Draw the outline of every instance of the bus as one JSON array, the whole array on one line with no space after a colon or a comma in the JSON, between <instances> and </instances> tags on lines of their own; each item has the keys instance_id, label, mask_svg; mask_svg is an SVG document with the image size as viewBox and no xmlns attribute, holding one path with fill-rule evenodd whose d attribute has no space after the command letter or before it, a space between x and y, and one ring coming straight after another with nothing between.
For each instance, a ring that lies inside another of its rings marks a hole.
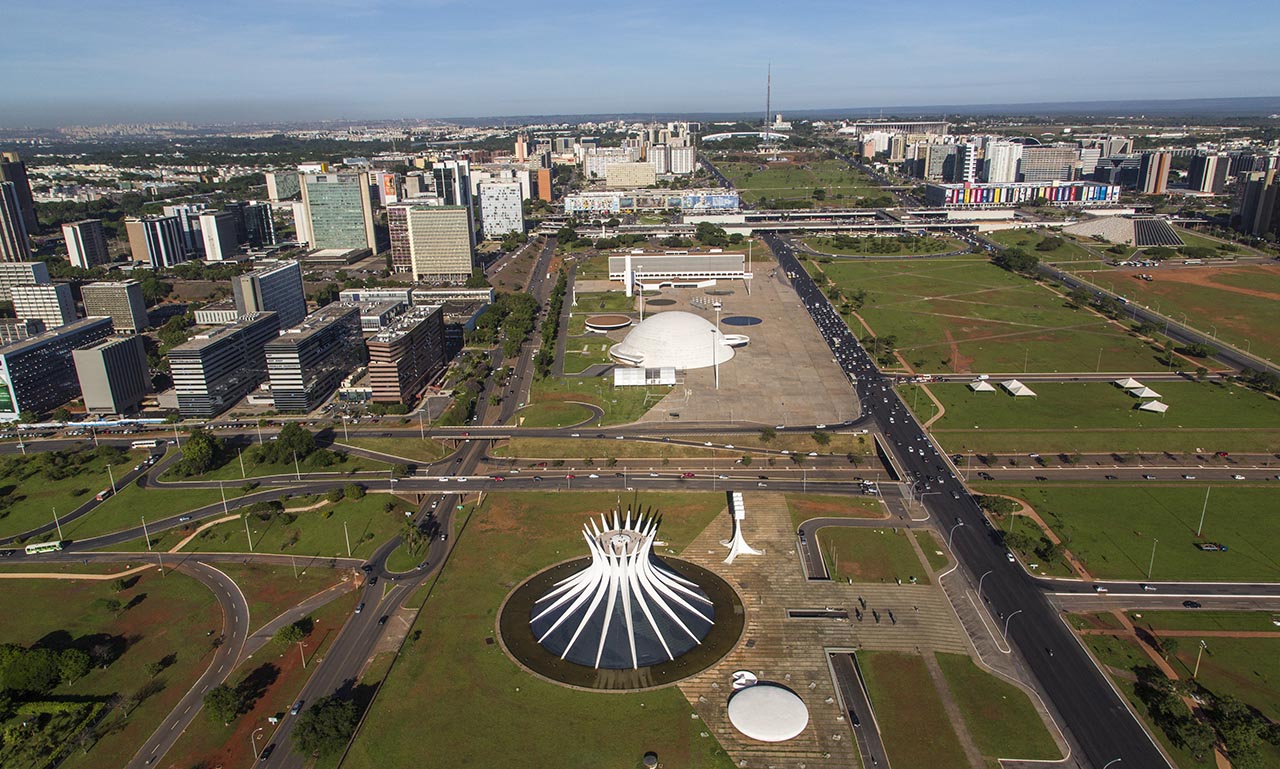
<instances>
[{"instance_id":1,"label":"bus","mask_svg":"<svg viewBox=\"0 0 1280 769\"><path fill-rule=\"evenodd\" d=\"M131 443L131 449L149 449L158 447L160 441L153 439L151 440L136 440Z\"/></svg>"},{"instance_id":2,"label":"bus","mask_svg":"<svg viewBox=\"0 0 1280 769\"><path fill-rule=\"evenodd\" d=\"M25 546L25 554L30 555L42 553L59 551L63 549L63 541L51 541L49 542L29 544Z\"/></svg>"}]
</instances>

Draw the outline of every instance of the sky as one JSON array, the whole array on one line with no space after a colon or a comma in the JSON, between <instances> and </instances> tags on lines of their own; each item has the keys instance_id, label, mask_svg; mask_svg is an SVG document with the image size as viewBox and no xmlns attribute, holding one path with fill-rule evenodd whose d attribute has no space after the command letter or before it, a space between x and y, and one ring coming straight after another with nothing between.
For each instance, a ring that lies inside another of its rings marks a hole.
<instances>
[{"instance_id":1,"label":"sky","mask_svg":"<svg viewBox=\"0 0 1280 769\"><path fill-rule=\"evenodd\" d=\"M1280 4L1274 0L1021 2L915 0L834 2L727 0L520 3L497 0L45 0L11 3L5 11L0 56L0 126L172 121L209 122L471 117L540 114L763 111L765 71L772 61L774 111L852 107L978 104L1280 95Z\"/></svg>"}]
</instances>

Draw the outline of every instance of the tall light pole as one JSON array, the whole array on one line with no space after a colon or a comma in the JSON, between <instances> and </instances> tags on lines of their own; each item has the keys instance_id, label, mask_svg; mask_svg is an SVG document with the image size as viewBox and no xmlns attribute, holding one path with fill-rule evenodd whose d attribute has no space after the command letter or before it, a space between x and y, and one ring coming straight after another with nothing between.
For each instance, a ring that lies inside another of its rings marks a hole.
<instances>
[{"instance_id":1,"label":"tall light pole","mask_svg":"<svg viewBox=\"0 0 1280 769\"><path fill-rule=\"evenodd\" d=\"M246 511L243 518L245 523L246 535L248 542L250 552L253 552L253 543L250 531L249 522L249 515Z\"/></svg>"},{"instance_id":2,"label":"tall light pole","mask_svg":"<svg viewBox=\"0 0 1280 769\"><path fill-rule=\"evenodd\" d=\"M256 760L258 760L260 756L257 746L256 741L260 732L264 731L264 727L258 727L251 735L251 746Z\"/></svg>"},{"instance_id":3,"label":"tall light pole","mask_svg":"<svg viewBox=\"0 0 1280 769\"><path fill-rule=\"evenodd\" d=\"M117 490L110 464L105 465L108 472L111 488L113 495L118 492Z\"/></svg>"},{"instance_id":4,"label":"tall light pole","mask_svg":"<svg viewBox=\"0 0 1280 769\"><path fill-rule=\"evenodd\" d=\"M293 456L295 467L296 480L300 482L300 470L296 453L294 450Z\"/></svg>"},{"instance_id":5,"label":"tall light pole","mask_svg":"<svg viewBox=\"0 0 1280 769\"><path fill-rule=\"evenodd\" d=\"M1202 654L1207 647L1205 641L1200 640L1196 661L1193 672L1193 680L1197 677Z\"/></svg>"},{"instance_id":6,"label":"tall light pole","mask_svg":"<svg viewBox=\"0 0 1280 769\"><path fill-rule=\"evenodd\" d=\"M58 539L61 541L63 537L60 526L60 523L56 511L56 507L51 507L52 512L55 525L58 535Z\"/></svg>"},{"instance_id":7,"label":"tall light pole","mask_svg":"<svg viewBox=\"0 0 1280 769\"><path fill-rule=\"evenodd\" d=\"M714 372L715 389L718 390L719 386L718 369L718 359L716 347L717 343L717 336L716 331L714 328L711 332L712 352Z\"/></svg>"},{"instance_id":8,"label":"tall light pole","mask_svg":"<svg viewBox=\"0 0 1280 769\"><path fill-rule=\"evenodd\" d=\"M305 655L304 645L305 645L304 641L300 641L298 642L303 668L306 669L307 665L307 661Z\"/></svg>"},{"instance_id":9,"label":"tall light pole","mask_svg":"<svg viewBox=\"0 0 1280 769\"><path fill-rule=\"evenodd\" d=\"M959 528L964 526L963 520L958 520L956 524L951 527L948 537L948 541L947 545L948 549L951 549L955 531Z\"/></svg>"},{"instance_id":10,"label":"tall light pole","mask_svg":"<svg viewBox=\"0 0 1280 769\"><path fill-rule=\"evenodd\" d=\"M1007 642L1008 636L1009 624L1013 616L1022 612L1024 610L1018 609L1013 612L1006 618L1003 636Z\"/></svg>"},{"instance_id":11,"label":"tall light pole","mask_svg":"<svg viewBox=\"0 0 1280 769\"><path fill-rule=\"evenodd\" d=\"M144 530L144 538L146 542L148 551L152 550L151 540L150 540L146 525L145 516L141 516L142 526Z\"/></svg>"},{"instance_id":12,"label":"tall light pole","mask_svg":"<svg viewBox=\"0 0 1280 769\"><path fill-rule=\"evenodd\" d=\"M1105 764L1101 769L1106 769L1114 764L1122 761L1122 758L1115 758Z\"/></svg>"},{"instance_id":13,"label":"tall light pole","mask_svg":"<svg viewBox=\"0 0 1280 769\"><path fill-rule=\"evenodd\" d=\"M984 581L986 577L992 573L992 570L988 570L980 577L978 589L978 598L980 603L982 599L983 580Z\"/></svg>"},{"instance_id":14,"label":"tall light pole","mask_svg":"<svg viewBox=\"0 0 1280 769\"><path fill-rule=\"evenodd\" d=\"M1197 530L1197 538L1201 535L1205 518L1207 511L1207 504L1211 487L1207 487L1204 502L1202 508L1202 512Z\"/></svg>"},{"instance_id":15,"label":"tall light pole","mask_svg":"<svg viewBox=\"0 0 1280 769\"><path fill-rule=\"evenodd\" d=\"M1153 544L1151 556L1149 564L1148 573L1148 579L1151 579L1154 562L1155 551L1158 544L1158 539L1154 539Z\"/></svg>"}]
</instances>

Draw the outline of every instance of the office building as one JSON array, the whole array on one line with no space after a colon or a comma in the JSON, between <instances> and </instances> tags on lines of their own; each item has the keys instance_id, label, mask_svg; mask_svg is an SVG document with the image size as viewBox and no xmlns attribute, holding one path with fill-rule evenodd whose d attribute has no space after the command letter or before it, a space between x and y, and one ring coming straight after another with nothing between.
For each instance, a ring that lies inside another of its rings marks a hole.
<instances>
[{"instance_id":1,"label":"office building","mask_svg":"<svg viewBox=\"0 0 1280 769\"><path fill-rule=\"evenodd\" d=\"M510 233L524 233L522 192L520 182L494 182L482 183L479 188L479 197L482 229L485 239L499 239Z\"/></svg>"},{"instance_id":2,"label":"office building","mask_svg":"<svg viewBox=\"0 0 1280 769\"><path fill-rule=\"evenodd\" d=\"M53 329L72 322L77 319L76 307L70 285L65 283L53 284L23 285L10 287L10 293L16 316L21 319L35 318L43 321L47 328Z\"/></svg>"},{"instance_id":3,"label":"office building","mask_svg":"<svg viewBox=\"0 0 1280 769\"><path fill-rule=\"evenodd\" d=\"M471 207L471 199L470 163L466 160L440 160L432 163L430 168L435 187L436 196L447 206Z\"/></svg>"},{"instance_id":4,"label":"office building","mask_svg":"<svg viewBox=\"0 0 1280 769\"><path fill-rule=\"evenodd\" d=\"M432 194L434 181L431 175L421 171L417 171L406 174L404 178L404 199L410 199L424 197Z\"/></svg>"},{"instance_id":5,"label":"office building","mask_svg":"<svg viewBox=\"0 0 1280 769\"><path fill-rule=\"evenodd\" d=\"M470 220L467 209L461 206L436 206L399 204L388 208L388 223L391 234L391 253L393 269L400 272L409 271L415 281L448 282L465 282L472 272L473 264Z\"/></svg>"},{"instance_id":6,"label":"office building","mask_svg":"<svg viewBox=\"0 0 1280 769\"><path fill-rule=\"evenodd\" d=\"M190 203L177 205L167 205L163 207L163 215L177 217L183 240L183 244L192 259L202 252L204 248L203 238L201 229L200 216L209 210L206 203Z\"/></svg>"},{"instance_id":7,"label":"office building","mask_svg":"<svg viewBox=\"0 0 1280 769\"><path fill-rule=\"evenodd\" d=\"M368 333L375 333L389 326L400 316L409 309L409 305L402 301L369 301L358 303L360 310L361 331Z\"/></svg>"},{"instance_id":8,"label":"office building","mask_svg":"<svg viewBox=\"0 0 1280 769\"><path fill-rule=\"evenodd\" d=\"M279 319L275 312L261 312L241 317L234 323L204 331L189 341L170 350L168 357L180 414L184 417L210 418L226 411L265 380L267 376L264 351L265 345L278 335Z\"/></svg>"},{"instance_id":9,"label":"office building","mask_svg":"<svg viewBox=\"0 0 1280 769\"><path fill-rule=\"evenodd\" d=\"M675 208L686 215L737 212L740 208L739 193L735 190L713 189L685 190L652 189L648 190L587 192L566 195L564 199L565 214L572 215L579 213L594 216L624 212L662 211Z\"/></svg>"},{"instance_id":10,"label":"office building","mask_svg":"<svg viewBox=\"0 0 1280 769\"><path fill-rule=\"evenodd\" d=\"M986 148L983 166L984 170L983 179L988 183L1004 184L1016 182L1018 178L1018 166L1022 156L1023 144L1008 142L989 142Z\"/></svg>"},{"instance_id":11,"label":"office building","mask_svg":"<svg viewBox=\"0 0 1280 769\"><path fill-rule=\"evenodd\" d=\"M185 247L185 237L177 216L156 216L152 217L126 219L126 229L133 260L137 262L145 262L153 269L172 267L188 260L190 251Z\"/></svg>"},{"instance_id":12,"label":"office building","mask_svg":"<svg viewBox=\"0 0 1280 769\"><path fill-rule=\"evenodd\" d=\"M72 357L85 407L89 414L126 414L139 409L145 396L151 390L149 368L142 338L137 336L125 337L109 337L89 346L73 350Z\"/></svg>"},{"instance_id":13,"label":"office building","mask_svg":"<svg viewBox=\"0 0 1280 769\"><path fill-rule=\"evenodd\" d=\"M605 148L595 147L586 150L583 159L583 171L587 179L606 179L607 166L616 163L635 163L639 158L638 152L632 149L623 147L611 147Z\"/></svg>"},{"instance_id":14,"label":"office building","mask_svg":"<svg viewBox=\"0 0 1280 769\"><path fill-rule=\"evenodd\" d=\"M945 122L925 121L884 121L873 120L852 122L839 129L838 134L861 134L875 131L911 134L940 135L946 135L949 129L949 124Z\"/></svg>"},{"instance_id":15,"label":"office building","mask_svg":"<svg viewBox=\"0 0 1280 769\"><path fill-rule=\"evenodd\" d=\"M605 185L607 189L634 189L652 186L657 182L652 164L641 162L630 162L628 163L610 163L605 166Z\"/></svg>"},{"instance_id":16,"label":"office building","mask_svg":"<svg viewBox=\"0 0 1280 769\"><path fill-rule=\"evenodd\" d=\"M228 297L203 306L194 311L195 324L203 326L224 325L235 322L242 315L237 309L233 298Z\"/></svg>"},{"instance_id":17,"label":"office building","mask_svg":"<svg viewBox=\"0 0 1280 769\"><path fill-rule=\"evenodd\" d=\"M246 228L246 235L247 241L251 247L256 248L277 244L272 207L267 203L246 204L242 209Z\"/></svg>"},{"instance_id":18,"label":"office building","mask_svg":"<svg viewBox=\"0 0 1280 769\"><path fill-rule=\"evenodd\" d=\"M1120 186L1085 182L1059 182L1048 184L1012 183L1006 184L927 184L925 198L927 205L951 208L1005 207L1041 201L1046 205L1082 207L1118 204L1120 197Z\"/></svg>"},{"instance_id":19,"label":"office building","mask_svg":"<svg viewBox=\"0 0 1280 769\"><path fill-rule=\"evenodd\" d=\"M367 340L369 358L367 379L372 389L372 401L383 403L410 403L445 364L443 312L441 306L415 306L391 326Z\"/></svg>"},{"instance_id":20,"label":"office building","mask_svg":"<svg viewBox=\"0 0 1280 769\"><path fill-rule=\"evenodd\" d=\"M290 205L290 212L295 230L294 237L294 241L300 244L310 244L313 239L309 227L309 221L306 214L306 207L300 202L292 202Z\"/></svg>"},{"instance_id":21,"label":"office building","mask_svg":"<svg viewBox=\"0 0 1280 769\"><path fill-rule=\"evenodd\" d=\"M1230 163L1227 155L1216 154L1212 155L1205 155L1197 154L1191 158L1188 174L1188 183L1191 190L1201 192L1218 194L1224 192L1226 185Z\"/></svg>"},{"instance_id":22,"label":"office building","mask_svg":"<svg viewBox=\"0 0 1280 769\"><path fill-rule=\"evenodd\" d=\"M117 333L137 333L146 329L149 325L146 307L140 282L133 280L118 282L97 282L84 285L81 289L81 294L86 316L107 316L111 318Z\"/></svg>"},{"instance_id":23,"label":"office building","mask_svg":"<svg viewBox=\"0 0 1280 769\"><path fill-rule=\"evenodd\" d=\"M11 182L0 182L0 261L13 262L27 261L31 259L31 253L28 232L22 213L21 204L16 185Z\"/></svg>"},{"instance_id":24,"label":"office building","mask_svg":"<svg viewBox=\"0 0 1280 769\"><path fill-rule=\"evenodd\" d=\"M274 407L277 411L306 413L320 405L332 394L345 376L365 362L366 350L362 335L360 306L353 303L338 302L329 304L306 317L303 322L267 342L264 350Z\"/></svg>"},{"instance_id":25,"label":"office building","mask_svg":"<svg viewBox=\"0 0 1280 769\"><path fill-rule=\"evenodd\" d=\"M1142 155L1140 163L1137 187L1139 192L1146 194L1163 194L1167 191L1168 179L1171 166L1172 156L1170 152L1150 152Z\"/></svg>"},{"instance_id":26,"label":"office building","mask_svg":"<svg viewBox=\"0 0 1280 769\"><path fill-rule=\"evenodd\" d=\"M368 173L342 173L338 174L312 174L302 177L301 192L307 232L310 239L306 241L312 249L365 249L378 250L378 235L374 221L372 192Z\"/></svg>"},{"instance_id":27,"label":"office building","mask_svg":"<svg viewBox=\"0 0 1280 769\"><path fill-rule=\"evenodd\" d=\"M30 236L39 233L39 225L35 209L33 196L25 164L16 152L6 151L0 153L0 183L13 183L18 210L26 231Z\"/></svg>"},{"instance_id":28,"label":"office building","mask_svg":"<svg viewBox=\"0 0 1280 769\"><path fill-rule=\"evenodd\" d=\"M927 181L954 181L957 153L957 148L955 144L942 144L932 143L924 146L923 158L918 161L919 167L919 176ZM917 157L921 157L918 150Z\"/></svg>"},{"instance_id":29,"label":"office building","mask_svg":"<svg viewBox=\"0 0 1280 769\"><path fill-rule=\"evenodd\" d=\"M1046 145L1042 146L1024 146L1019 166L1019 178L1021 182L1042 184L1057 181L1070 181L1074 179L1079 165L1079 148L1073 145Z\"/></svg>"},{"instance_id":30,"label":"office building","mask_svg":"<svg viewBox=\"0 0 1280 769\"><path fill-rule=\"evenodd\" d=\"M533 196L546 202L553 202L552 172L552 168L539 168L533 176Z\"/></svg>"},{"instance_id":31,"label":"office building","mask_svg":"<svg viewBox=\"0 0 1280 769\"><path fill-rule=\"evenodd\" d=\"M292 171L285 172L266 172L265 177L268 199L272 202L279 202L297 197L300 193L299 173Z\"/></svg>"},{"instance_id":32,"label":"office building","mask_svg":"<svg viewBox=\"0 0 1280 769\"><path fill-rule=\"evenodd\" d=\"M957 145L953 181L960 183L972 183L977 182L980 165L978 158L978 148L976 144L965 143Z\"/></svg>"},{"instance_id":33,"label":"office building","mask_svg":"<svg viewBox=\"0 0 1280 769\"><path fill-rule=\"evenodd\" d=\"M82 269L90 269L95 266L109 262L109 257L105 232L100 219L87 219L62 225L62 230L69 259L71 264Z\"/></svg>"},{"instance_id":34,"label":"office building","mask_svg":"<svg viewBox=\"0 0 1280 769\"><path fill-rule=\"evenodd\" d=\"M1265 171L1252 171L1241 175L1235 204L1233 208L1232 220L1239 231L1258 237L1263 237L1269 233L1280 234L1280 170L1274 169Z\"/></svg>"},{"instance_id":35,"label":"office building","mask_svg":"<svg viewBox=\"0 0 1280 769\"><path fill-rule=\"evenodd\" d=\"M526 138L523 133L518 133L515 139L514 152L515 158L517 162L525 162L528 158L528 147Z\"/></svg>"},{"instance_id":36,"label":"office building","mask_svg":"<svg viewBox=\"0 0 1280 769\"><path fill-rule=\"evenodd\" d=\"M22 412L37 414L51 410L79 396L80 391L72 354L75 349L95 344L113 333L110 318L87 318L0 348L0 420L12 421Z\"/></svg>"},{"instance_id":37,"label":"office building","mask_svg":"<svg viewBox=\"0 0 1280 769\"><path fill-rule=\"evenodd\" d=\"M673 146L668 147L669 172L675 175L688 175L693 174L697 166L697 156L696 149L692 146Z\"/></svg>"},{"instance_id":38,"label":"office building","mask_svg":"<svg viewBox=\"0 0 1280 769\"><path fill-rule=\"evenodd\" d=\"M258 269L246 274L235 277L232 281L233 296L236 309L239 315L264 312L273 312L277 314L280 327L289 328L301 322L306 315L306 301L300 264L296 261L286 261L277 265Z\"/></svg>"},{"instance_id":39,"label":"office building","mask_svg":"<svg viewBox=\"0 0 1280 769\"><path fill-rule=\"evenodd\" d=\"M14 319L6 318L0 320L0 346L9 344L29 338L44 332L48 329L40 319Z\"/></svg>"},{"instance_id":40,"label":"office building","mask_svg":"<svg viewBox=\"0 0 1280 769\"><path fill-rule=\"evenodd\" d=\"M669 174L670 158L669 147L664 144L655 144L648 147L646 154L646 161L652 165L656 175L661 176Z\"/></svg>"},{"instance_id":41,"label":"office building","mask_svg":"<svg viewBox=\"0 0 1280 769\"><path fill-rule=\"evenodd\" d=\"M8 301L12 299L11 288L17 286L50 284L50 278L47 266L44 262L0 262L0 301Z\"/></svg>"},{"instance_id":42,"label":"office building","mask_svg":"<svg viewBox=\"0 0 1280 769\"><path fill-rule=\"evenodd\" d=\"M203 243L204 257L206 261L216 261L235 260L240 253L237 234L236 215L232 211L206 211L199 216L201 236Z\"/></svg>"}]
</instances>

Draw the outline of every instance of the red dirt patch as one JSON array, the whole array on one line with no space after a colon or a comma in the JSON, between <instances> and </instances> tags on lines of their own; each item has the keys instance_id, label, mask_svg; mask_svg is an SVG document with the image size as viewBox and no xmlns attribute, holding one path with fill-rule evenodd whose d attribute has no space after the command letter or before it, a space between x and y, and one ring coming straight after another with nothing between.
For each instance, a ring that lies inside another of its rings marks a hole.
<instances>
[{"instance_id":1,"label":"red dirt patch","mask_svg":"<svg viewBox=\"0 0 1280 769\"><path fill-rule=\"evenodd\" d=\"M1159 273L1155 281L1182 283L1216 289L1266 299L1280 301L1280 294L1269 291L1248 288L1216 282L1212 279L1215 275L1226 274L1246 275L1259 269L1280 275L1280 269L1271 265L1251 265L1247 268L1228 268L1216 267L1194 268L1180 268ZM1118 271L1125 276L1133 279L1137 275L1147 273L1146 269Z\"/></svg>"}]
</instances>

